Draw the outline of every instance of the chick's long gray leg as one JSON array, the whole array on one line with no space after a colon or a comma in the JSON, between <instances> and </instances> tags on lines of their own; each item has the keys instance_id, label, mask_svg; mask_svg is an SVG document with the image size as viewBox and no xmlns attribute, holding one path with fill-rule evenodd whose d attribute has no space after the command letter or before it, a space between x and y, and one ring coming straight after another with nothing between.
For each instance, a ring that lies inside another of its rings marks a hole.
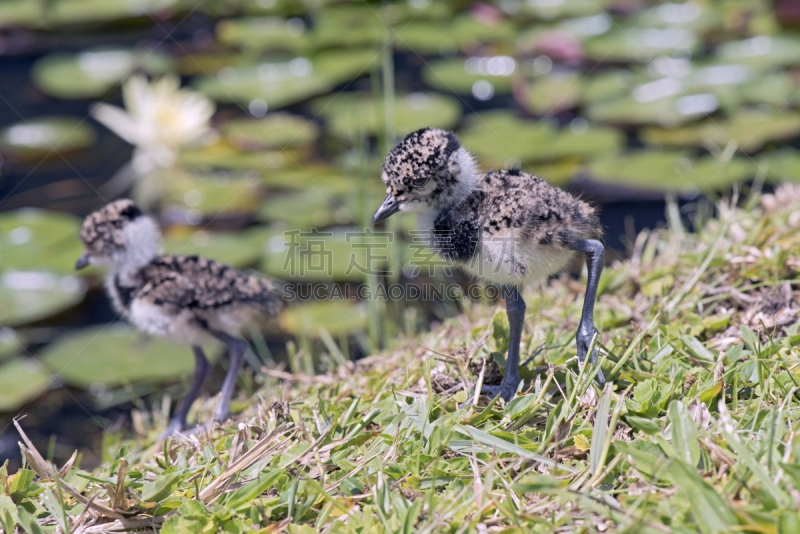
<instances>
[{"instance_id":1,"label":"chick's long gray leg","mask_svg":"<svg viewBox=\"0 0 800 534\"><path fill-rule=\"evenodd\" d=\"M163 433L161 437L166 437L184 429L187 425L186 419L189 411L211 371L211 367L200 346L194 345L192 346L196 360L195 365L194 374L191 387L178 410L176 411L167 428Z\"/></svg>"},{"instance_id":2,"label":"chick's long gray leg","mask_svg":"<svg viewBox=\"0 0 800 534\"><path fill-rule=\"evenodd\" d=\"M604 246L598 240L583 239L575 241L573 249L585 253L588 272L587 286L582 313L576 338L578 349L578 358L581 363L585 361L592 339L597 331L593 321L594 306L596 299L599 280L604 264ZM598 369L596 380L602 386L605 382L602 370ZM596 345L589 359L591 365L595 364L598 351Z\"/></svg>"},{"instance_id":3,"label":"chick's long gray leg","mask_svg":"<svg viewBox=\"0 0 800 534\"><path fill-rule=\"evenodd\" d=\"M521 379L519 374L520 348L521 335L526 307L525 303L516 286L503 286L502 288L506 303L506 309L509 322L509 349L505 373L500 386L483 385L480 393L494 396L500 395L507 403L515 397Z\"/></svg>"},{"instance_id":4,"label":"chick's long gray leg","mask_svg":"<svg viewBox=\"0 0 800 534\"><path fill-rule=\"evenodd\" d=\"M230 404L233 394L238 376L243 364L246 345L244 341L222 333L219 333L215 336L227 345L230 361L230 365L222 386L214 417L215 421L223 421L229 416Z\"/></svg>"},{"instance_id":5,"label":"chick's long gray leg","mask_svg":"<svg viewBox=\"0 0 800 534\"><path fill-rule=\"evenodd\" d=\"M521 380L519 374L521 332L523 328L526 305L516 286L503 286L505 296L507 313L509 324L510 343L505 374L500 387L500 395L507 402L514 398Z\"/></svg>"}]
</instances>

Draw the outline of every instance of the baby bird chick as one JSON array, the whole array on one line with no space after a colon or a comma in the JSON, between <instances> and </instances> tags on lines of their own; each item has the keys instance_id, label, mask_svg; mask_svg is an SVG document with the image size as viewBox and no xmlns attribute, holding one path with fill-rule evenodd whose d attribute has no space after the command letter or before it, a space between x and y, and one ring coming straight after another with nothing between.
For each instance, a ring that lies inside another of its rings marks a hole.
<instances>
[{"instance_id":1,"label":"baby bird chick","mask_svg":"<svg viewBox=\"0 0 800 534\"><path fill-rule=\"evenodd\" d=\"M379 223L398 211L418 212L418 229L431 233L431 245L442 257L481 279L502 285L510 327L510 344L505 375L500 386L483 386L482 392L510 401L515 395L521 380L518 373L520 340L526 304L518 291L519 284L542 279L563 269L577 250L585 254L588 268L588 282L582 314L576 338L579 361L584 361L596 330L592 319L598 281L604 264L604 248L599 239L602 233L598 217L591 206L540 178L515 169L494 171L483 174L478 170L473 158L453 134L439 129L425 128L410 134L389 152L383 166L382 179L387 187L387 197L374 215L373 224ZM589 358L594 365L597 352L595 348ZM598 382L604 383L602 372L598 370Z\"/></svg>"},{"instance_id":2,"label":"baby bird chick","mask_svg":"<svg viewBox=\"0 0 800 534\"><path fill-rule=\"evenodd\" d=\"M85 218L80 235L86 249L76 263L76 269L97 265L109 267L106 288L116 310L143 332L193 346L196 363L191 389L163 434L170 435L185 428L187 413L212 369L200 345L217 340L221 341L227 346L230 362L215 412L215 420L220 421L228 418L230 403L237 377L243 363L246 344L239 336L243 327L250 321L258 318L275 316L282 307L281 299L271 282L263 278L244 274L218 262L200 257L159 255L161 235L155 221L146 215L130 200L113 201Z\"/></svg>"}]
</instances>

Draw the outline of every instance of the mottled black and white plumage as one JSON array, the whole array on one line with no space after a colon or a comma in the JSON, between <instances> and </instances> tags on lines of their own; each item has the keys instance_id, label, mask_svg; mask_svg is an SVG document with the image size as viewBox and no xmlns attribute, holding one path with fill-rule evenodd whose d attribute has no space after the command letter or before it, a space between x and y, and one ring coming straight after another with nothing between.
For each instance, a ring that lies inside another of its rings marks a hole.
<instances>
[{"instance_id":1,"label":"mottled black and white plumage","mask_svg":"<svg viewBox=\"0 0 800 534\"><path fill-rule=\"evenodd\" d=\"M86 248L75 267L79 269L91 264L109 267L106 284L107 291L117 311L143 332L193 346L196 358L196 369L192 388L171 423L168 432L175 432L185 426L188 410L211 370L201 348L202 344L219 340L227 344L231 363L222 391L215 418L219 420L227 417L231 395L241 366L246 345L239 337L243 328L250 322L274 316L281 310L282 302L273 284L265 278L245 274L218 262L197 256L159 255L160 233L154 220L148 217L132 201L124 199L112 202L87 217L83 224L80 236Z\"/></svg>"},{"instance_id":2,"label":"mottled black and white plumage","mask_svg":"<svg viewBox=\"0 0 800 534\"><path fill-rule=\"evenodd\" d=\"M518 374L519 342L525 307L517 287L523 283L542 279L563 269L578 250L586 253L589 270L587 293L577 338L579 360L584 360L595 331L592 317L597 284L603 264L603 246L598 240L602 234L600 223L593 207L542 179L515 169L480 173L472 157L452 133L437 129L427 128L410 134L388 154L383 166L382 179L387 187L387 197L372 219L374 224L399 211L418 212L418 229L432 233L430 244L444 258L485 281L502 284L511 326L511 342L506 375L500 388L483 387L509 401L515 394L520 382ZM602 373L598 371L598 378L602 382ZM590 356L593 363L596 351Z\"/></svg>"}]
</instances>

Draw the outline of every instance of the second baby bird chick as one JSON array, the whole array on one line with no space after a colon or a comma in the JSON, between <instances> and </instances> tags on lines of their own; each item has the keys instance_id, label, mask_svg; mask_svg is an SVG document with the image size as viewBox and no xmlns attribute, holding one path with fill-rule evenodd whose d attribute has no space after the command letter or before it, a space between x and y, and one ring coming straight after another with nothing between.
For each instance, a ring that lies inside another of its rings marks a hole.
<instances>
[{"instance_id":1,"label":"second baby bird chick","mask_svg":"<svg viewBox=\"0 0 800 534\"><path fill-rule=\"evenodd\" d=\"M165 435L173 434L187 427L187 413L212 369L200 346L218 339L226 345L230 359L230 365L221 390L214 417L218 421L228 418L231 399L247 346L240 336L245 325L261 316L274 317L282 308L282 301L274 285L265 278L245 274L213 260L196 256L160 255L160 232L154 220L146 216L131 200L124 199L112 202L86 217L79 235L86 249L76 264L76 270L91 265L108 266L106 288L116 310L143 332L193 346L196 363L192 384L189 392L171 420Z\"/></svg>"},{"instance_id":2,"label":"second baby bird chick","mask_svg":"<svg viewBox=\"0 0 800 534\"><path fill-rule=\"evenodd\" d=\"M598 283L604 261L604 248L599 239L602 233L600 222L593 207L538 177L515 169L480 173L472 157L453 134L439 129L427 128L410 134L389 152L383 166L382 180L387 187L387 197L374 215L373 225L399 211L418 212L418 230L431 233L431 245L440 255L476 277L502 285L510 327L510 344L505 375L500 386L483 386L483 392L511 401L521 381L518 371L521 332L526 308L518 288L523 283L542 279L563 269L578 250L586 255L588 270L587 290L577 334L577 353L580 363L585 360L596 331L593 321L593 312ZM588 358L594 364L597 351L596 347ZM598 369L597 380L603 384L603 373Z\"/></svg>"}]
</instances>

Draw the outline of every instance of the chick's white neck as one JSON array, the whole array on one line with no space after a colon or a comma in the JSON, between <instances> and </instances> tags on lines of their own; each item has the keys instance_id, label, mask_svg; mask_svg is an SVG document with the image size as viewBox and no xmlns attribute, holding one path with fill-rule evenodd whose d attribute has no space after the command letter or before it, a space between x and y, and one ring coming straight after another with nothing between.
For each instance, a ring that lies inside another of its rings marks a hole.
<instances>
[{"instance_id":1,"label":"chick's white neck","mask_svg":"<svg viewBox=\"0 0 800 534\"><path fill-rule=\"evenodd\" d=\"M464 200L479 187L479 172L476 162L472 156L465 148L461 147L456 151L452 159L456 181L452 198L452 204L458 204Z\"/></svg>"},{"instance_id":2,"label":"chick's white neck","mask_svg":"<svg viewBox=\"0 0 800 534\"><path fill-rule=\"evenodd\" d=\"M123 236L125 244L125 251L114 256L109 276L119 277L124 281L131 281L140 269L149 263L161 253L161 234L155 222L149 217L142 216L127 224L123 229Z\"/></svg>"},{"instance_id":3,"label":"chick's white neck","mask_svg":"<svg viewBox=\"0 0 800 534\"><path fill-rule=\"evenodd\" d=\"M422 231L431 230L438 215L442 212L460 204L479 187L480 172L473 157L465 148L460 147L450 159L449 170L456 178L447 195L438 202L427 205L420 203L414 209L417 213L417 228Z\"/></svg>"}]
</instances>

